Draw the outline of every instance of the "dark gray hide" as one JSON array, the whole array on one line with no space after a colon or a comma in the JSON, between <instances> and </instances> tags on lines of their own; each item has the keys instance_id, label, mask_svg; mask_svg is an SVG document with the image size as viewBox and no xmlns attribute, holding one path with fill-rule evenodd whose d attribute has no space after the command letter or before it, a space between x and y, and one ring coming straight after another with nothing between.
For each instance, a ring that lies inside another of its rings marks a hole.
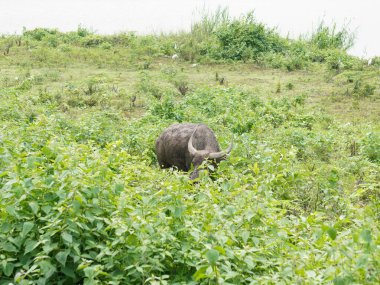
<instances>
[{"instance_id":1,"label":"dark gray hide","mask_svg":"<svg viewBox=\"0 0 380 285\"><path fill-rule=\"evenodd\" d=\"M198 177L198 168L205 159L212 159L215 164L226 158L226 155L232 150L232 142L226 151L221 151L213 131L210 128L203 124L182 123L184 124L174 124L169 127L160 135L156 141L156 155L161 168L168 168L174 166L180 170L187 171L191 168L191 162L194 166L194 170L190 175L190 179L194 179Z\"/></svg>"}]
</instances>

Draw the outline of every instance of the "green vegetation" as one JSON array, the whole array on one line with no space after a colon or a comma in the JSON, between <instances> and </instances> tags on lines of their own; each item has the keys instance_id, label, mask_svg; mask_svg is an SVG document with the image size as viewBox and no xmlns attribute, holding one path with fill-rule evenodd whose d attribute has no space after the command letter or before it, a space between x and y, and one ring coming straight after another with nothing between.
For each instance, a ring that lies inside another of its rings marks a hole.
<instances>
[{"instance_id":1,"label":"green vegetation","mask_svg":"<svg viewBox=\"0 0 380 285\"><path fill-rule=\"evenodd\" d=\"M291 40L280 37L277 32L256 21L251 14L238 19L230 19L225 9L215 14L204 16L188 33L140 36L130 33L109 36L97 35L80 26L76 32L62 33L56 30L40 29L25 31L22 36L1 36L0 44L0 284L321 284L378 284L380 280L380 89L378 58L370 64L345 53L352 43L351 33L322 25L307 39ZM174 122L204 122L214 129L222 148L228 145L233 133L235 146L228 160L222 162L212 177L203 174L195 184L188 180L188 173L159 169L154 151L154 143L161 131ZM178 59L171 59L176 52Z\"/></svg>"}]
</instances>

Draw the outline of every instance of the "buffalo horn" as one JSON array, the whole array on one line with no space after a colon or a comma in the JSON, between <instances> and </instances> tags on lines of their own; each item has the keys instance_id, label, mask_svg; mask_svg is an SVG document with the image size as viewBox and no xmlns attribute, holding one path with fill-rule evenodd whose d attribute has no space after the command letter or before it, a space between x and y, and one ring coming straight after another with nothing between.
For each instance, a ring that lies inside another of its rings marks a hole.
<instances>
[{"instance_id":1,"label":"buffalo horn","mask_svg":"<svg viewBox=\"0 0 380 285\"><path fill-rule=\"evenodd\" d=\"M233 139L232 139L230 144L228 148L224 151L210 153L208 157L211 159L219 159L225 156L231 152L233 145Z\"/></svg>"},{"instance_id":2,"label":"buffalo horn","mask_svg":"<svg viewBox=\"0 0 380 285\"><path fill-rule=\"evenodd\" d=\"M192 139L194 134L196 130L192 133L192 134L188 142L188 150L191 156L195 156L195 155L197 151L194 147L192 143Z\"/></svg>"}]
</instances>

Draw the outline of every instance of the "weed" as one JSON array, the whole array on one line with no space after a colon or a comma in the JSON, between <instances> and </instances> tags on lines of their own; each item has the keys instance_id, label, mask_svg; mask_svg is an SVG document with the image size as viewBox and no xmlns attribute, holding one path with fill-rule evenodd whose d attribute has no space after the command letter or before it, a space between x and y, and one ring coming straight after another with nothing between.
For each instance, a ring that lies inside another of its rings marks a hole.
<instances>
[{"instance_id":1,"label":"weed","mask_svg":"<svg viewBox=\"0 0 380 285\"><path fill-rule=\"evenodd\" d=\"M99 91L99 82L97 80L93 79L92 79L87 82L86 87L84 90L84 93L87 95L92 95Z\"/></svg>"},{"instance_id":2,"label":"weed","mask_svg":"<svg viewBox=\"0 0 380 285\"><path fill-rule=\"evenodd\" d=\"M371 161L376 163L380 163L380 137L379 133L375 133L371 132L367 133L365 137L361 140L361 152Z\"/></svg>"},{"instance_id":3,"label":"weed","mask_svg":"<svg viewBox=\"0 0 380 285\"><path fill-rule=\"evenodd\" d=\"M181 122L183 117L182 111L175 104L173 100L169 97L165 97L163 101L157 102L156 104L152 106L151 111L152 114L162 119L173 119L179 122Z\"/></svg>"},{"instance_id":4,"label":"weed","mask_svg":"<svg viewBox=\"0 0 380 285\"><path fill-rule=\"evenodd\" d=\"M359 79L354 82L354 85L352 93L355 96L359 98L366 97L373 95L376 88L376 87L367 83L363 84L363 80Z\"/></svg>"},{"instance_id":5,"label":"weed","mask_svg":"<svg viewBox=\"0 0 380 285\"><path fill-rule=\"evenodd\" d=\"M275 93L281 93L281 83L279 80L276 85L276 89Z\"/></svg>"},{"instance_id":6,"label":"weed","mask_svg":"<svg viewBox=\"0 0 380 285\"><path fill-rule=\"evenodd\" d=\"M178 80L179 81L175 81L174 84L177 89L180 93L180 94L184 96L185 94L186 96L186 93L190 90L189 87L188 83L186 81Z\"/></svg>"},{"instance_id":7,"label":"weed","mask_svg":"<svg viewBox=\"0 0 380 285\"><path fill-rule=\"evenodd\" d=\"M286 88L289 90L293 90L294 88L294 87L293 83L290 82L286 84Z\"/></svg>"},{"instance_id":8,"label":"weed","mask_svg":"<svg viewBox=\"0 0 380 285\"><path fill-rule=\"evenodd\" d=\"M320 49L338 49L347 50L352 47L354 43L355 36L348 28L345 24L339 31L336 24L333 24L331 27L326 25L322 20L316 30L312 33L310 41Z\"/></svg>"}]
</instances>

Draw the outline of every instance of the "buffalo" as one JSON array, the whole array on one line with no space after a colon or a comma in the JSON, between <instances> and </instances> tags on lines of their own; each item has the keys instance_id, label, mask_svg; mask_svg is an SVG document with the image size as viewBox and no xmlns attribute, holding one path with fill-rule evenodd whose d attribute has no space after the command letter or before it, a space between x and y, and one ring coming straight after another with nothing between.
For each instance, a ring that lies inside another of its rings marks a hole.
<instances>
[{"instance_id":1,"label":"buffalo","mask_svg":"<svg viewBox=\"0 0 380 285\"><path fill-rule=\"evenodd\" d=\"M208 159L212 161L215 166L231 152L233 145L233 141L225 151L221 151L213 131L207 126L203 124L183 123L173 124L163 131L156 141L156 153L159 164L161 168L168 168L173 166L183 171L189 171L193 163L194 169L190 176L191 181L199 176L199 167L203 161Z\"/></svg>"}]
</instances>

